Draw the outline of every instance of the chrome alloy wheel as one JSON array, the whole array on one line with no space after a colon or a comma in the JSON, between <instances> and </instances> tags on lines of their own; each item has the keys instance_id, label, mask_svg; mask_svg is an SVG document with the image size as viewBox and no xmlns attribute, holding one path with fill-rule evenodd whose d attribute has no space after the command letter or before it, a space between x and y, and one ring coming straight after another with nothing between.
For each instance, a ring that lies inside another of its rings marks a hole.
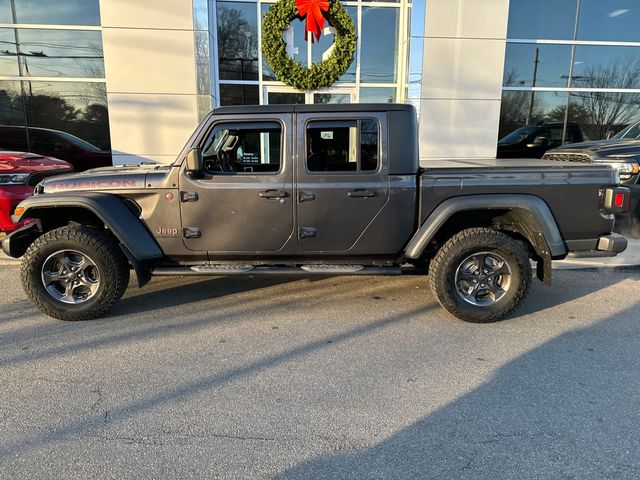
<instances>
[{"instance_id":1,"label":"chrome alloy wheel","mask_svg":"<svg viewBox=\"0 0 640 480\"><path fill-rule=\"evenodd\" d=\"M41 271L41 277L43 285L48 293L55 299L65 304L81 304L91 299L96 293L100 285L100 275L99 270L94 261L86 255L74 250L61 250L50 255L43 264Z\"/></svg>"},{"instance_id":2,"label":"chrome alloy wheel","mask_svg":"<svg viewBox=\"0 0 640 480\"><path fill-rule=\"evenodd\" d=\"M512 273L507 261L499 254L492 252L478 252L464 259L457 268L455 275L455 288L463 300L475 306L489 306L494 304L504 297L511 287Z\"/></svg>"}]
</instances>

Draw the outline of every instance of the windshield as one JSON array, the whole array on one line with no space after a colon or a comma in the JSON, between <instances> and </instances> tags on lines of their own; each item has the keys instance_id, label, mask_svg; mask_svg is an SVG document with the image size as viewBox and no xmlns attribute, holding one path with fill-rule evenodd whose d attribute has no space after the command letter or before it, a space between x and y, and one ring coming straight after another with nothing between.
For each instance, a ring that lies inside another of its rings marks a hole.
<instances>
[{"instance_id":1,"label":"windshield","mask_svg":"<svg viewBox=\"0 0 640 480\"><path fill-rule=\"evenodd\" d=\"M498 141L499 144L514 144L522 142L526 138L533 133L538 130L539 127L535 126L523 126L512 132L508 134Z\"/></svg>"},{"instance_id":2,"label":"windshield","mask_svg":"<svg viewBox=\"0 0 640 480\"><path fill-rule=\"evenodd\" d=\"M640 122L628 127L622 130L612 137L613 139L640 138Z\"/></svg>"},{"instance_id":3,"label":"windshield","mask_svg":"<svg viewBox=\"0 0 640 480\"><path fill-rule=\"evenodd\" d=\"M97 147L73 135L63 131L56 131L57 134L62 137L69 142L85 151L96 152L102 151Z\"/></svg>"}]
</instances>

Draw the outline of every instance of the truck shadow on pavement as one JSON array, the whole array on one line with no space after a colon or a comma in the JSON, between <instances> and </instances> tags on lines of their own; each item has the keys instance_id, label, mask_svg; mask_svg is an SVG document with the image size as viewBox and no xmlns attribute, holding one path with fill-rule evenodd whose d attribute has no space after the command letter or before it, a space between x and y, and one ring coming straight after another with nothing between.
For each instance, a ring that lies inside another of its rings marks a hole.
<instances>
[{"instance_id":1,"label":"truck shadow on pavement","mask_svg":"<svg viewBox=\"0 0 640 480\"><path fill-rule=\"evenodd\" d=\"M456 479L597 478L636 479L640 477L640 357L638 353L640 330L640 305L633 306L594 325L565 333L504 365L484 384L369 448L320 456L296 466L276 477L281 480L306 479Z\"/></svg>"},{"instance_id":2,"label":"truck shadow on pavement","mask_svg":"<svg viewBox=\"0 0 640 480\"><path fill-rule=\"evenodd\" d=\"M283 479L310 478L523 478L524 472L536 472L536 478L554 478L564 476L600 478L637 478L640 471L640 417L638 413L640 405L640 357L638 353L640 307L636 304L632 307L613 314L599 323L561 335L504 365L484 384L370 448L326 455L295 466L281 475ZM396 315L373 318L357 326L242 365L194 380L109 409L108 424L123 425L149 411L215 390L227 384L265 372L274 367L299 361L321 350L354 340L411 318L425 318L438 307L432 303L424 307L404 309ZM97 435L107 426L104 412L94 412L81 418L67 419L0 444L0 458L8 458L73 438ZM128 331L73 343L74 329L63 328L72 342L51 349L6 359L3 364L12 364L55 356L63 356L84 350L107 347L156 334L152 330ZM550 305L560 299L566 302L590 292L577 282L569 289L561 289L540 305ZM96 333L108 328L109 322L100 322Z\"/></svg>"},{"instance_id":3,"label":"truck shadow on pavement","mask_svg":"<svg viewBox=\"0 0 640 480\"><path fill-rule=\"evenodd\" d=\"M142 340L196 331L216 323L221 325L244 320L245 316L268 301L271 307L286 309L301 302L321 303L344 297L353 298L370 290L371 284L360 278L358 283L325 297L318 294L310 284L334 279L323 277L309 281L294 277L268 278L219 277L207 280L179 279L172 278L154 279L144 290L138 290L122 299L105 318L84 322L64 322L42 316L43 321L26 321L38 311L23 299L10 303L16 309L2 318L2 322L21 322L25 325L14 328L0 336L0 347L31 338L47 338L47 347L32 351L27 350L0 358L0 366L20 364L45 359L62 357L89 350L137 342ZM508 322L514 322L523 316L561 305L589 295L595 291L590 284L595 282L576 282L569 284L562 282L562 274L557 272L553 287L548 287L535 280L529 298ZM384 283L395 277L379 277L379 289L387 297L394 296L400 300L407 293L404 284L391 286ZM423 308L435 309L438 315L452 322L458 321L442 310L426 287ZM606 277L614 273L581 271L578 275L598 275L604 288L614 282ZM207 302L209 309L196 308L197 302ZM270 291L271 287L282 287L287 284L285 295L282 288ZM413 276L421 283L426 283L426 278ZM246 294L239 303L235 294ZM630 276L637 276L638 272L630 272Z\"/></svg>"}]
</instances>

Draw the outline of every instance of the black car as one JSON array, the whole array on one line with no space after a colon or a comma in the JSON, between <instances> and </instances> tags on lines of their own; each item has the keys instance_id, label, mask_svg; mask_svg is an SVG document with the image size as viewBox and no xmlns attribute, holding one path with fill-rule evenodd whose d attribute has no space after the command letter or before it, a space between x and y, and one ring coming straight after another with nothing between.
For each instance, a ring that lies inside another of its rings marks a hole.
<instances>
[{"instance_id":1,"label":"black car","mask_svg":"<svg viewBox=\"0 0 640 480\"><path fill-rule=\"evenodd\" d=\"M525 125L508 134L499 140L497 151L497 158L541 158L547 150L560 146L563 142L563 122L554 122L552 123L542 123ZM583 132L579 125L575 123L568 123L564 143L582 142L585 138Z\"/></svg>"}]
</instances>

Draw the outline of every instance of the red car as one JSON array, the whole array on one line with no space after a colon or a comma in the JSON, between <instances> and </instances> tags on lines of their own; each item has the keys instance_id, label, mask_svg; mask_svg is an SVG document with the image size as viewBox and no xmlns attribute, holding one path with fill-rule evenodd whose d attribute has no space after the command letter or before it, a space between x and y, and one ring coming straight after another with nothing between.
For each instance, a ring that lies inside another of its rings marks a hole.
<instances>
[{"instance_id":1,"label":"red car","mask_svg":"<svg viewBox=\"0 0 640 480\"><path fill-rule=\"evenodd\" d=\"M22 226L25 222L17 224L11 220L11 215L19 202L32 195L36 184L46 177L73 171L73 167L67 162L54 158L29 153L0 151L0 231L10 232Z\"/></svg>"}]
</instances>

